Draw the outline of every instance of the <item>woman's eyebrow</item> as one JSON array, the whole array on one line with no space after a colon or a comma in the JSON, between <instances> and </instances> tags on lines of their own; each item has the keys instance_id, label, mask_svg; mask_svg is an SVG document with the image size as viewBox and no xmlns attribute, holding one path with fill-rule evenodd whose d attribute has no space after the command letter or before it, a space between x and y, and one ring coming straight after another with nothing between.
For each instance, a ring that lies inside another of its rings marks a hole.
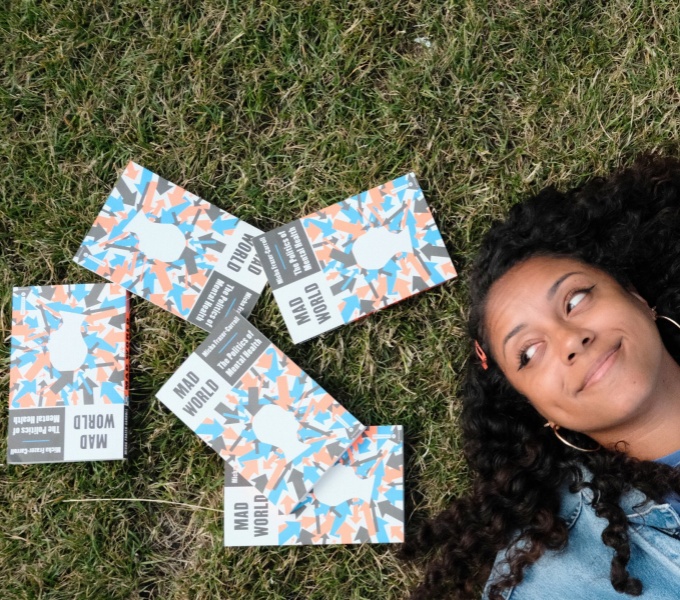
<instances>
[{"instance_id":1,"label":"woman's eyebrow","mask_svg":"<svg viewBox=\"0 0 680 600\"><path fill-rule=\"evenodd\" d=\"M512 337L518 333L524 328L526 327L526 323L521 323L515 327L504 337L502 348L503 346L503 354L505 358L505 347L507 343Z\"/></svg>"},{"instance_id":2,"label":"woman's eyebrow","mask_svg":"<svg viewBox=\"0 0 680 600\"><path fill-rule=\"evenodd\" d=\"M577 271L569 272L563 275L556 280L549 289L546 295L547 300L552 300L556 293L560 285L568 278L574 275L579 274L583 274L583 272Z\"/></svg>"}]
</instances>

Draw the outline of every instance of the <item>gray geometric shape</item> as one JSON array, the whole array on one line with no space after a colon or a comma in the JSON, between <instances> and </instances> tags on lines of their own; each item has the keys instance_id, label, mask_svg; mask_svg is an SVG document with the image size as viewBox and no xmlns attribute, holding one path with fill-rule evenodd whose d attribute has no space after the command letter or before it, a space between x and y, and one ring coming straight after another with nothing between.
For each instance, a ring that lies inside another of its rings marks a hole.
<instances>
[{"instance_id":1,"label":"gray geometric shape","mask_svg":"<svg viewBox=\"0 0 680 600\"><path fill-rule=\"evenodd\" d=\"M198 271L195 259L196 251L187 246L183 250L180 256L180 260L185 263L186 270L188 274L193 275Z\"/></svg>"},{"instance_id":2,"label":"gray geometric shape","mask_svg":"<svg viewBox=\"0 0 680 600\"><path fill-rule=\"evenodd\" d=\"M222 417L224 424L234 424L242 422L238 415L238 410L229 408L227 405L221 402L215 406L215 411Z\"/></svg>"},{"instance_id":3,"label":"gray geometric shape","mask_svg":"<svg viewBox=\"0 0 680 600\"><path fill-rule=\"evenodd\" d=\"M219 454L226 449L224 438L221 435L208 442L208 444L213 450Z\"/></svg>"},{"instance_id":4,"label":"gray geometric shape","mask_svg":"<svg viewBox=\"0 0 680 600\"><path fill-rule=\"evenodd\" d=\"M368 530L362 526L357 531L354 537L354 541L358 543L364 543L370 541L370 536Z\"/></svg>"},{"instance_id":5,"label":"gray geometric shape","mask_svg":"<svg viewBox=\"0 0 680 600\"><path fill-rule=\"evenodd\" d=\"M403 468L403 457L402 453L390 453L386 462L387 466L394 470Z\"/></svg>"},{"instance_id":6,"label":"gray geometric shape","mask_svg":"<svg viewBox=\"0 0 680 600\"><path fill-rule=\"evenodd\" d=\"M392 441L397 442L402 442L403 440L403 428L400 426L394 426L392 429L391 437Z\"/></svg>"},{"instance_id":7,"label":"gray geometric shape","mask_svg":"<svg viewBox=\"0 0 680 600\"><path fill-rule=\"evenodd\" d=\"M330 257L340 263L347 267L355 266L357 263L356 259L352 253L345 253L335 248L333 248L330 253Z\"/></svg>"},{"instance_id":8,"label":"gray geometric shape","mask_svg":"<svg viewBox=\"0 0 680 600\"><path fill-rule=\"evenodd\" d=\"M166 192L174 187L174 185L163 178L159 176L157 183L156 191L158 195L162 195Z\"/></svg>"},{"instance_id":9,"label":"gray geometric shape","mask_svg":"<svg viewBox=\"0 0 680 600\"><path fill-rule=\"evenodd\" d=\"M376 311L372 300L365 300L361 299L360 302L359 315L366 315Z\"/></svg>"},{"instance_id":10,"label":"gray geometric shape","mask_svg":"<svg viewBox=\"0 0 680 600\"><path fill-rule=\"evenodd\" d=\"M223 211L218 207L212 204L209 205L211 206L207 209L206 213L208 216L213 222L219 218L223 215Z\"/></svg>"},{"instance_id":11,"label":"gray geometric shape","mask_svg":"<svg viewBox=\"0 0 680 600\"><path fill-rule=\"evenodd\" d=\"M53 393L57 393L63 389L66 385L74 382L75 372L73 371L64 371L60 372L60 376L50 387Z\"/></svg>"},{"instance_id":12,"label":"gray geometric shape","mask_svg":"<svg viewBox=\"0 0 680 600\"><path fill-rule=\"evenodd\" d=\"M421 247L420 250L427 258L431 260L434 257L449 258L449 255L445 247L441 246L437 246L429 243Z\"/></svg>"},{"instance_id":13,"label":"gray geometric shape","mask_svg":"<svg viewBox=\"0 0 680 600\"><path fill-rule=\"evenodd\" d=\"M288 482L292 484L296 494L298 498L303 498L307 492L306 487L304 483L304 479L301 471L297 470L292 470L287 480Z\"/></svg>"},{"instance_id":14,"label":"gray geometric shape","mask_svg":"<svg viewBox=\"0 0 680 600\"><path fill-rule=\"evenodd\" d=\"M114 186L114 190L118 192L123 200L123 204L127 206L136 206L137 202L137 195L135 191L129 189L124 181L122 177L121 177Z\"/></svg>"},{"instance_id":15,"label":"gray geometric shape","mask_svg":"<svg viewBox=\"0 0 680 600\"><path fill-rule=\"evenodd\" d=\"M224 487L229 488L236 488L249 487L250 485L238 472L234 470L232 466L225 460L224 465L225 482Z\"/></svg>"},{"instance_id":16,"label":"gray geometric shape","mask_svg":"<svg viewBox=\"0 0 680 600\"><path fill-rule=\"evenodd\" d=\"M127 316L124 314L121 314L112 316L108 321L110 326L121 330L125 327L127 320Z\"/></svg>"},{"instance_id":17,"label":"gray geometric shape","mask_svg":"<svg viewBox=\"0 0 680 600\"><path fill-rule=\"evenodd\" d=\"M402 509L395 506L387 500L377 503L381 516L390 516L400 522L403 521L404 514Z\"/></svg>"},{"instance_id":18,"label":"gray geometric shape","mask_svg":"<svg viewBox=\"0 0 680 600\"><path fill-rule=\"evenodd\" d=\"M39 289L39 295L44 298L48 300L52 298L56 290L56 286L41 286ZM27 290L31 288L26 288Z\"/></svg>"},{"instance_id":19,"label":"gray geometric shape","mask_svg":"<svg viewBox=\"0 0 680 600\"><path fill-rule=\"evenodd\" d=\"M413 207L413 212L417 214L427 213L430 210L425 199L421 194L415 201Z\"/></svg>"},{"instance_id":20,"label":"gray geometric shape","mask_svg":"<svg viewBox=\"0 0 680 600\"><path fill-rule=\"evenodd\" d=\"M412 280L412 286L414 293L421 292L430 288L423 279L419 276L414 276Z\"/></svg>"},{"instance_id":21,"label":"gray geometric shape","mask_svg":"<svg viewBox=\"0 0 680 600\"><path fill-rule=\"evenodd\" d=\"M305 545L309 545L313 544L314 539L313 538L313 534L304 529L301 529L298 537L297 544Z\"/></svg>"},{"instance_id":22,"label":"gray geometric shape","mask_svg":"<svg viewBox=\"0 0 680 600\"><path fill-rule=\"evenodd\" d=\"M89 308L94 305L99 303L99 296L104 292L105 288L109 284L94 284L91 289L84 299L85 305ZM119 315L123 317L125 315Z\"/></svg>"}]
</instances>

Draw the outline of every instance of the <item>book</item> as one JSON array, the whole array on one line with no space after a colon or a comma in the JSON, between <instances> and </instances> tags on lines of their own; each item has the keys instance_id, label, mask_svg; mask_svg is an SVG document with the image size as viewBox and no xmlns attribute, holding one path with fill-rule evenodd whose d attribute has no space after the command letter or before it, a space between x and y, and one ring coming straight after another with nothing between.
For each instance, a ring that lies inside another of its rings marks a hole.
<instances>
[{"instance_id":1,"label":"book","mask_svg":"<svg viewBox=\"0 0 680 600\"><path fill-rule=\"evenodd\" d=\"M379 310L456 277L456 272L415 175L410 173L268 232L255 239L255 246L293 342L299 343Z\"/></svg>"},{"instance_id":2,"label":"book","mask_svg":"<svg viewBox=\"0 0 680 600\"><path fill-rule=\"evenodd\" d=\"M326 472L299 506L290 515L282 515L272 503L227 464L225 464L224 504L224 546L304 545L313 544L397 543L404 542L403 432L401 426L376 426L367 428L335 465Z\"/></svg>"},{"instance_id":3,"label":"book","mask_svg":"<svg viewBox=\"0 0 680 600\"><path fill-rule=\"evenodd\" d=\"M74 257L75 262L209 332L232 309L248 315L267 281L251 241L262 231L131 161L125 169Z\"/></svg>"},{"instance_id":4,"label":"book","mask_svg":"<svg viewBox=\"0 0 680 600\"><path fill-rule=\"evenodd\" d=\"M365 427L251 324L233 310L166 382L156 396L238 473L281 511L288 514L295 508L319 479L342 455Z\"/></svg>"},{"instance_id":5,"label":"book","mask_svg":"<svg viewBox=\"0 0 680 600\"><path fill-rule=\"evenodd\" d=\"M13 288L11 338L8 443L8 463L33 463L124 459L127 451L127 436L129 315L127 291L117 284L99 283L91 284L54 285Z\"/></svg>"}]
</instances>

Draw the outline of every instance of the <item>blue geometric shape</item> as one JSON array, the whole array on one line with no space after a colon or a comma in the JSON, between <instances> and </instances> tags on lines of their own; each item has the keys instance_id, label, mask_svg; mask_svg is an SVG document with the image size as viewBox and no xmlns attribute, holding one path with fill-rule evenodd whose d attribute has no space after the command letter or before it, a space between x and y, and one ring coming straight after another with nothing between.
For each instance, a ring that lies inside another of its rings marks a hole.
<instances>
[{"instance_id":1,"label":"blue geometric shape","mask_svg":"<svg viewBox=\"0 0 680 600\"><path fill-rule=\"evenodd\" d=\"M206 435L210 436L210 439L213 440L222 435L224 429L217 421L212 421L210 424L202 423L196 428L195 432L199 435Z\"/></svg>"}]
</instances>

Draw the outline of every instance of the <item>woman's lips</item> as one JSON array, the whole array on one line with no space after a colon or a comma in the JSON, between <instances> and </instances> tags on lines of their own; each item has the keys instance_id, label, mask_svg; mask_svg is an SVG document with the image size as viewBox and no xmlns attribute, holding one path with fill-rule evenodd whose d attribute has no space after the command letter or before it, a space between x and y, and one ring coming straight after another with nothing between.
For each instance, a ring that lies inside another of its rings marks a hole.
<instances>
[{"instance_id":1,"label":"woman's lips","mask_svg":"<svg viewBox=\"0 0 680 600\"><path fill-rule=\"evenodd\" d=\"M617 345L602 355L591 367L587 373L580 391L581 391L593 385L602 379L606 374L617 359L618 357L618 351L621 346L621 341Z\"/></svg>"}]
</instances>

